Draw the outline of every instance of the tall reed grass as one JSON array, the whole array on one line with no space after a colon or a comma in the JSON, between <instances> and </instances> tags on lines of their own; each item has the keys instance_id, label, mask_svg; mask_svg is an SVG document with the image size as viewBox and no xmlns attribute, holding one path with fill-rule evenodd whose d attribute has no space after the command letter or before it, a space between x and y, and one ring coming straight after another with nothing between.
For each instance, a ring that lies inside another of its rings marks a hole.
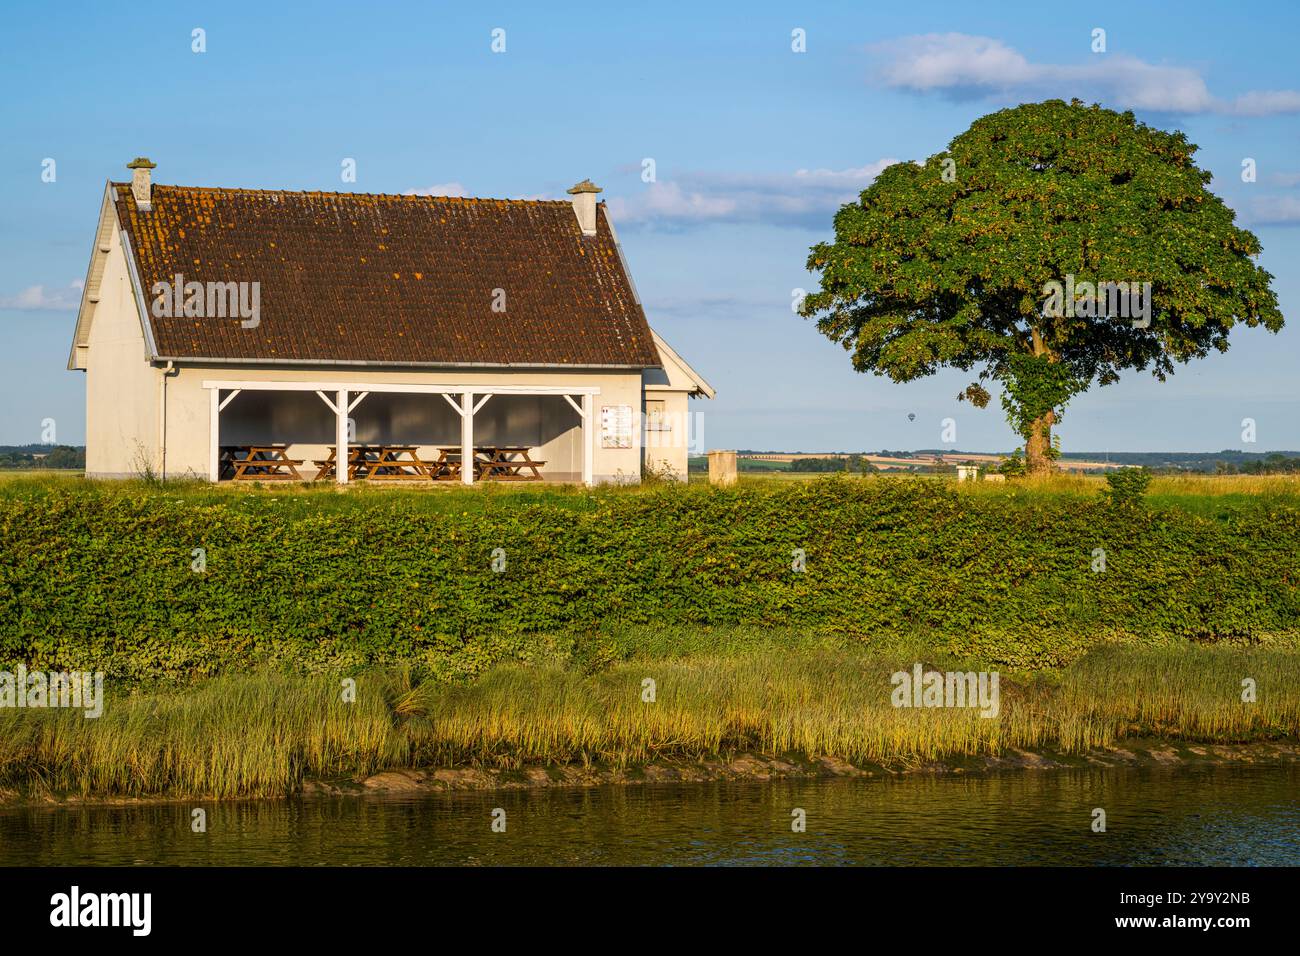
<instances>
[{"instance_id":1,"label":"tall reed grass","mask_svg":"<svg viewBox=\"0 0 1300 956\"><path fill-rule=\"evenodd\" d=\"M1300 737L1300 654L1293 651L1185 646L1096 650L1059 674L1002 681L1000 715L984 719L973 709L897 709L890 705L890 673L910 669L912 661L839 648L816 648L616 663L592 674L556 665L497 667L468 686L413 681L408 671L365 672L356 677L356 702L346 702L340 677L263 674L219 677L186 690L155 690L108 697L102 718L87 719L74 710L0 710L0 785L12 795L280 797L295 793L309 777L362 777L383 769L468 765L508 768L577 762L629 766L664 758L700 758L746 751L900 765L948 757L994 754L1016 747L1078 753L1147 734L1210 743ZM1241 701L1246 678L1256 682L1256 703ZM654 681L654 703L642 700L647 677Z\"/></svg>"}]
</instances>

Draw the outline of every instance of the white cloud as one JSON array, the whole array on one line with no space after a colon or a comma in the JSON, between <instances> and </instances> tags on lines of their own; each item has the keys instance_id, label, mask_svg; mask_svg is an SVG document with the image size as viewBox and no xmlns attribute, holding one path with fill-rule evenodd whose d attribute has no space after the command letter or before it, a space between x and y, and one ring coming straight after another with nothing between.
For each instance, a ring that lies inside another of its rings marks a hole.
<instances>
[{"instance_id":1,"label":"white cloud","mask_svg":"<svg viewBox=\"0 0 1300 956\"><path fill-rule=\"evenodd\" d=\"M1033 79L1034 69L1022 55L996 39L956 33L915 35L871 45L870 50L883 60L879 73L887 85L918 91L968 87L983 88L1007 86L1025 83Z\"/></svg>"},{"instance_id":2,"label":"white cloud","mask_svg":"<svg viewBox=\"0 0 1300 956\"><path fill-rule=\"evenodd\" d=\"M14 296L0 298L0 308L24 311L64 311L77 308L80 304L81 294L84 280L75 280L65 288L50 290L40 284L27 287Z\"/></svg>"},{"instance_id":3,"label":"white cloud","mask_svg":"<svg viewBox=\"0 0 1300 956\"><path fill-rule=\"evenodd\" d=\"M1300 91L1285 90L1281 91L1252 91L1237 97L1226 111L1243 116L1258 116L1300 112Z\"/></svg>"},{"instance_id":4,"label":"white cloud","mask_svg":"<svg viewBox=\"0 0 1300 956\"><path fill-rule=\"evenodd\" d=\"M431 196L464 198L470 196L467 188L459 182L449 182L405 191L402 195L415 196Z\"/></svg>"},{"instance_id":5,"label":"white cloud","mask_svg":"<svg viewBox=\"0 0 1300 956\"><path fill-rule=\"evenodd\" d=\"M1249 218L1252 223L1271 225L1300 225L1300 196L1275 196L1256 199L1249 206Z\"/></svg>"},{"instance_id":6,"label":"white cloud","mask_svg":"<svg viewBox=\"0 0 1300 956\"><path fill-rule=\"evenodd\" d=\"M1115 107L1184 114L1205 113L1258 116L1300 112L1300 90L1250 91L1230 101L1213 96L1198 71L1187 67L1155 65L1125 54L1088 54L1089 59L1078 65L1031 62L1026 56L996 38L957 33L912 35L868 47L877 60L877 78L887 86L919 93L935 92L954 98L1080 98L1100 101Z\"/></svg>"},{"instance_id":7,"label":"white cloud","mask_svg":"<svg viewBox=\"0 0 1300 956\"><path fill-rule=\"evenodd\" d=\"M650 183L626 196L613 196L609 201L609 211L616 225L682 228L713 223L750 223L819 229L828 229L832 215L842 205L853 200L885 168L898 160L882 159L866 166L839 170L823 169L801 169L789 174L729 174L698 172L684 174L670 181Z\"/></svg>"}]
</instances>

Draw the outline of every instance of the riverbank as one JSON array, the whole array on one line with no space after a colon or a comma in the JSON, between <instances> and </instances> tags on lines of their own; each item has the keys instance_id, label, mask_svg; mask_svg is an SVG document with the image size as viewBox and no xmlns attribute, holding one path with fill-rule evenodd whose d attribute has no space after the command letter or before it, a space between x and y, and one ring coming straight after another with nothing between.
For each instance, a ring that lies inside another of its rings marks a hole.
<instances>
[{"instance_id":1,"label":"riverbank","mask_svg":"<svg viewBox=\"0 0 1300 956\"><path fill-rule=\"evenodd\" d=\"M296 798L407 797L430 793L516 791L562 788L796 780L894 778L919 775L950 776L1089 769L1112 769L1280 766L1300 764L1300 739L1234 744L1210 744L1152 738L1139 738L1078 754L1020 750L974 758L859 765L832 757L773 756L747 752L727 758L663 759L642 766L558 765L511 770L492 768L432 768L384 770L360 780L343 777L304 780ZM195 798L174 795L120 796L45 793L36 797L0 790L0 808L127 806L190 802Z\"/></svg>"},{"instance_id":2,"label":"riverbank","mask_svg":"<svg viewBox=\"0 0 1300 956\"><path fill-rule=\"evenodd\" d=\"M942 656L913 657L865 646L807 644L561 667L552 663L500 665L471 682L452 684L413 677L409 670L303 675L270 672L222 676L186 687L108 688L102 716L94 720L70 710L0 710L0 799L10 804L67 800L280 798L312 792L379 791L408 787L581 786L672 779L697 780L831 773L957 772L1129 759L1172 760L1290 758L1300 737L1300 653L1287 649L1185 646L1100 648L1057 671L999 673L995 716L972 706L899 707L897 677L914 671L990 673L978 660ZM1178 744L1132 745L1152 738Z\"/></svg>"},{"instance_id":3,"label":"riverbank","mask_svg":"<svg viewBox=\"0 0 1300 956\"><path fill-rule=\"evenodd\" d=\"M855 764L836 758L777 757L747 752L728 759L660 761L634 768L563 766L510 771L476 768L384 771L359 782L344 780L306 780L303 796L333 796L479 790L507 790L565 787L730 781L763 781L785 779L894 777L907 774L973 774L1089 768L1278 765L1300 762L1300 740L1259 742L1247 744L1204 744L1158 739L1125 740L1115 746L1072 755L1020 750L973 758L879 764Z\"/></svg>"}]
</instances>

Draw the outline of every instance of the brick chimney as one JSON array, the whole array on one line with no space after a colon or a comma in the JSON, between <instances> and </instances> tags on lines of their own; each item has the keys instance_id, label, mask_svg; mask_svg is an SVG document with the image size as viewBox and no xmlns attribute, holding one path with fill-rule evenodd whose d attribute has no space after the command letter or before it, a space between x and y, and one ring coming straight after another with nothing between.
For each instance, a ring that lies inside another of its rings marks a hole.
<instances>
[{"instance_id":1,"label":"brick chimney","mask_svg":"<svg viewBox=\"0 0 1300 956\"><path fill-rule=\"evenodd\" d=\"M132 172L131 190L138 210L144 212L150 211L152 207L151 196L151 170L157 166L146 157L138 157L126 165Z\"/></svg>"},{"instance_id":2,"label":"brick chimney","mask_svg":"<svg viewBox=\"0 0 1300 956\"><path fill-rule=\"evenodd\" d=\"M588 179L585 179L566 191L572 198L572 203L583 235L590 236L596 234L596 195L603 190Z\"/></svg>"}]
</instances>

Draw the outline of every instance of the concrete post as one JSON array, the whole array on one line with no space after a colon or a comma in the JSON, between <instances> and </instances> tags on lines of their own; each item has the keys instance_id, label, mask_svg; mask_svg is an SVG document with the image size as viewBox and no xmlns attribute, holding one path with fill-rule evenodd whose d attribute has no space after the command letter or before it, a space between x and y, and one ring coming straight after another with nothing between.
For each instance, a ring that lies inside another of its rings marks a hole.
<instances>
[{"instance_id":1,"label":"concrete post","mask_svg":"<svg viewBox=\"0 0 1300 956\"><path fill-rule=\"evenodd\" d=\"M737 454L735 450L712 450L708 452L709 468L709 480L711 485L727 486L734 485L737 481Z\"/></svg>"}]
</instances>

